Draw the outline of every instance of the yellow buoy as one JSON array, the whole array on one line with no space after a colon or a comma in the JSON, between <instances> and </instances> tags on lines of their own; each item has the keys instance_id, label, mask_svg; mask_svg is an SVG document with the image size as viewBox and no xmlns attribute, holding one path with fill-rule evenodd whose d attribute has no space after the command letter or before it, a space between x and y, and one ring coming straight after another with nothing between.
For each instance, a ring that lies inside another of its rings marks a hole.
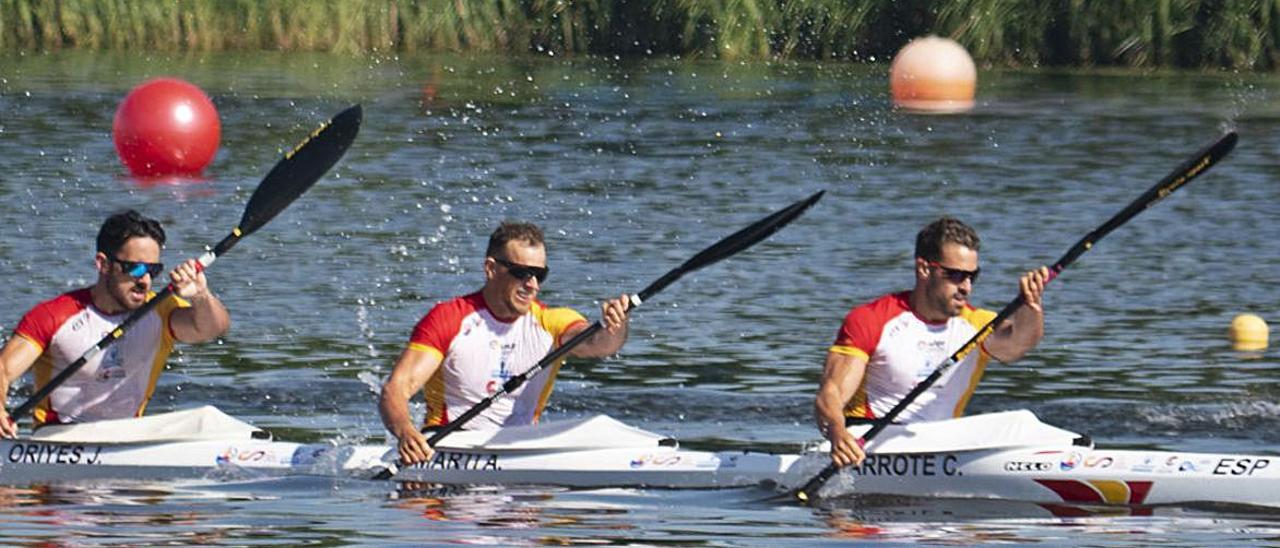
<instances>
[{"instance_id":1,"label":"yellow buoy","mask_svg":"<svg viewBox=\"0 0 1280 548\"><path fill-rule=\"evenodd\" d=\"M1265 349L1268 345L1268 324L1260 317L1253 314L1239 314L1232 320L1229 330L1229 335L1236 350L1253 351Z\"/></svg>"},{"instance_id":2,"label":"yellow buoy","mask_svg":"<svg viewBox=\"0 0 1280 548\"><path fill-rule=\"evenodd\" d=\"M897 107L916 111L936 113L951 113L967 111L973 107L976 85L976 66L963 46L952 40L935 36L929 36L912 40L897 53L890 67L890 88L893 104Z\"/></svg>"}]
</instances>

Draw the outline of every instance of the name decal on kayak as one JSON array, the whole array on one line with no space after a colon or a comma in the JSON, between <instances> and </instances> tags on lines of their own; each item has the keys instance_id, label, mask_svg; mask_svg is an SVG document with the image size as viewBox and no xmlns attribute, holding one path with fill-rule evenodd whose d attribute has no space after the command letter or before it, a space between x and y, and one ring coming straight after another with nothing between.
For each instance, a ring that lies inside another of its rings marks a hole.
<instances>
[{"instance_id":1,"label":"name decal on kayak","mask_svg":"<svg viewBox=\"0 0 1280 548\"><path fill-rule=\"evenodd\" d=\"M453 470L502 470L497 454L481 454L455 453L438 451L429 462L413 464L414 468Z\"/></svg>"},{"instance_id":2,"label":"name decal on kayak","mask_svg":"<svg viewBox=\"0 0 1280 548\"><path fill-rule=\"evenodd\" d=\"M76 465L80 464L95 465L100 463L99 459L102 447L98 445L93 446L60 444L26 443L15 443L8 452L6 462L16 464L57 464Z\"/></svg>"},{"instance_id":3,"label":"name decal on kayak","mask_svg":"<svg viewBox=\"0 0 1280 548\"><path fill-rule=\"evenodd\" d=\"M1229 458L1222 458L1214 468L1212 473L1215 475L1232 475L1236 476L1245 475L1251 476L1258 471L1268 467L1270 463L1270 459L1266 458Z\"/></svg>"},{"instance_id":4,"label":"name decal on kayak","mask_svg":"<svg viewBox=\"0 0 1280 548\"><path fill-rule=\"evenodd\" d=\"M869 454L861 465L852 469L858 474L870 476L957 476L962 475L958 467L958 457L951 454L940 455L936 454Z\"/></svg>"}]
</instances>

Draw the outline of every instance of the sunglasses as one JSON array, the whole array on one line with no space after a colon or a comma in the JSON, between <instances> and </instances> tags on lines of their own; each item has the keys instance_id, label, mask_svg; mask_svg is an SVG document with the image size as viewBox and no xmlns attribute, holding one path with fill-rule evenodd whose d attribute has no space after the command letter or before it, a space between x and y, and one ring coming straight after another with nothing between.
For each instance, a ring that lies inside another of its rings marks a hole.
<instances>
[{"instance_id":1,"label":"sunglasses","mask_svg":"<svg viewBox=\"0 0 1280 548\"><path fill-rule=\"evenodd\" d=\"M526 282L531 278L536 278L540 285L544 283L549 274L549 268L545 267L538 267L522 265L504 260L499 258L493 257L494 261L504 266L510 275L516 278L522 282Z\"/></svg>"},{"instance_id":2,"label":"sunglasses","mask_svg":"<svg viewBox=\"0 0 1280 548\"><path fill-rule=\"evenodd\" d=\"M940 269L948 280L954 284L959 285L968 280L975 284L981 270L979 267L971 271L947 267L937 262L929 261L926 263L933 267Z\"/></svg>"},{"instance_id":3,"label":"sunglasses","mask_svg":"<svg viewBox=\"0 0 1280 548\"><path fill-rule=\"evenodd\" d=\"M152 263L121 260L111 256L111 261L120 265L123 272L134 278L140 278L149 273L153 279L160 275L164 268L163 263Z\"/></svg>"}]
</instances>

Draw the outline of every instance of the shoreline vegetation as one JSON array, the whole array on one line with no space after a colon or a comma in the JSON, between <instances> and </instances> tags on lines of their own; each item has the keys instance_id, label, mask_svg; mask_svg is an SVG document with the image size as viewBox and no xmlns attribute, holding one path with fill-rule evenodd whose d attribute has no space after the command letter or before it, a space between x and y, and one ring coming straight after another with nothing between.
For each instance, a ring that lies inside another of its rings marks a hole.
<instances>
[{"instance_id":1,"label":"shoreline vegetation","mask_svg":"<svg viewBox=\"0 0 1280 548\"><path fill-rule=\"evenodd\" d=\"M1276 69L1280 64L1280 0L415 0L0 0L0 46L4 51L82 49L163 52L198 51L317 51L352 55L436 52L536 53L546 55L616 55L626 57L669 55L739 61L794 59L886 61L911 38L932 34L956 39L984 66Z\"/></svg>"}]
</instances>

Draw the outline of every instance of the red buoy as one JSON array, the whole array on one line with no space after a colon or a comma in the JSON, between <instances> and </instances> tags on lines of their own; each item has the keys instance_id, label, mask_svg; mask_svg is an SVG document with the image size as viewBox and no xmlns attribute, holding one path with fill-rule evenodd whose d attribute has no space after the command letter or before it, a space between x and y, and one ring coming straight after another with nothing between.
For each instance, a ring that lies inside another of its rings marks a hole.
<instances>
[{"instance_id":1,"label":"red buoy","mask_svg":"<svg viewBox=\"0 0 1280 548\"><path fill-rule=\"evenodd\" d=\"M214 157L220 141L220 121L213 103L203 91L188 82L172 78L159 78L143 83L132 90L116 110L113 126L113 140L120 159L134 176L149 177L172 175L199 175Z\"/></svg>"}]
</instances>

